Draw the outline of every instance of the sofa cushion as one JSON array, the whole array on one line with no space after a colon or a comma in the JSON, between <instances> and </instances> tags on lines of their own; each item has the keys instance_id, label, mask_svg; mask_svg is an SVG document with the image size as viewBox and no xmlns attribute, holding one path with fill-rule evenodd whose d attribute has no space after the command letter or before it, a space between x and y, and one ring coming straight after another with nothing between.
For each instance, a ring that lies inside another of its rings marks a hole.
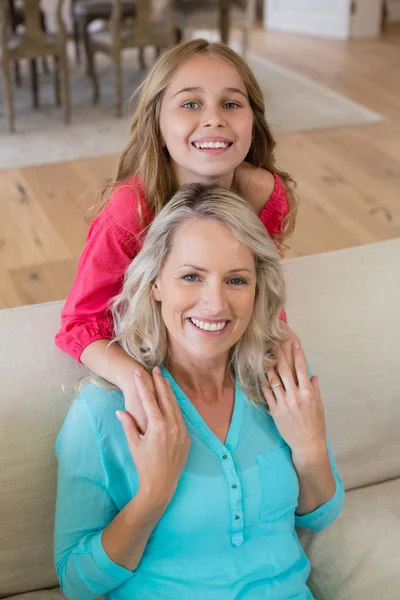
<instances>
[{"instance_id":1,"label":"sofa cushion","mask_svg":"<svg viewBox=\"0 0 400 600\"><path fill-rule=\"evenodd\" d=\"M400 477L400 437L399 433L400 413L400 238L375 244L287 261L285 267L288 291L287 311L289 324L303 341L308 360L314 373L319 376L327 416L328 430L340 473L347 489Z\"/></svg>"},{"instance_id":2,"label":"sofa cushion","mask_svg":"<svg viewBox=\"0 0 400 600\"><path fill-rule=\"evenodd\" d=\"M68 389L85 372L81 367L54 347L53 338L58 328L62 303L57 303L0 311L0 336L2 347L0 389L0 455L1 459L0 478L0 598L15 594L57 586L58 582L53 565L53 527L56 486L56 462L54 452L55 439L62 424L71 399L71 393L64 394L62 387L64 383Z\"/></svg>"},{"instance_id":3,"label":"sofa cushion","mask_svg":"<svg viewBox=\"0 0 400 600\"><path fill-rule=\"evenodd\" d=\"M344 510L335 523L325 531L316 536L302 531L298 533L312 565L312 571L308 584L317 600L392 600L399 597L400 552L400 479L391 481L347 492Z\"/></svg>"},{"instance_id":4,"label":"sofa cushion","mask_svg":"<svg viewBox=\"0 0 400 600\"><path fill-rule=\"evenodd\" d=\"M61 592L60 588L54 588L52 589L44 590L40 590L17 595L17 596L8 597L8 600L66 600L66 598Z\"/></svg>"}]
</instances>

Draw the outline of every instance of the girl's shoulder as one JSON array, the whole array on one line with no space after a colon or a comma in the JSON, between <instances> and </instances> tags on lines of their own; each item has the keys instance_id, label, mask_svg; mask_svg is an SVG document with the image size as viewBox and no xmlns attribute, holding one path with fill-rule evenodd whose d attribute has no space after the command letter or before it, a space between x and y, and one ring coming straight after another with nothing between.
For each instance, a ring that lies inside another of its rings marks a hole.
<instances>
[{"instance_id":1,"label":"girl's shoulder","mask_svg":"<svg viewBox=\"0 0 400 600\"><path fill-rule=\"evenodd\" d=\"M237 170L238 182L243 195L256 211L260 215L268 205L268 210L275 210L282 207L287 208L288 202L285 188L278 175L267 170L244 162Z\"/></svg>"},{"instance_id":2,"label":"girl's shoulder","mask_svg":"<svg viewBox=\"0 0 400 600\"><path fill-rule=\"evenodd\" d=\"M149 223L152 219L152 214L148 205L141 180L138 176L135 176L115 185L114 189L108 202L103 211L107 217L112 219L117 226L124 231L131 233L135 233L139 230L143 229L143 223Z\"/></svg>"}]
</instances>

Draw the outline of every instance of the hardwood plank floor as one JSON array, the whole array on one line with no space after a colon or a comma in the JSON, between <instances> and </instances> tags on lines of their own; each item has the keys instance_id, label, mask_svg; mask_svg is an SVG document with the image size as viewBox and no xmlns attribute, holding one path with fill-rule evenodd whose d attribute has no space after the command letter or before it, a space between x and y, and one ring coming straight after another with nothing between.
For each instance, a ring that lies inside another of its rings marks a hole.
<instances>
[{"instance_id":1,"label":"hardwood plank floor","mask_svg":"<svg viewBox=\"0 0 400 600\"><path fill-rule=\"evenodd\" d=\"M384 121L370 125L278 135L278 164L292 174L298 183L300 206L296 230L287 257L311 254L378 241L400 236L400 27L391 27L379 40L357 41L338 41L257 30L253 38L251 50L286 67L293 69L383 115ZM87 227L84 218L87 208L94 203L101 183L114 172L116 156L102 157L0 172L0 206L2 213L0 224L0 308L65 298L72 283L78 258L84 244Z\"/></svg>"}]
</instances>

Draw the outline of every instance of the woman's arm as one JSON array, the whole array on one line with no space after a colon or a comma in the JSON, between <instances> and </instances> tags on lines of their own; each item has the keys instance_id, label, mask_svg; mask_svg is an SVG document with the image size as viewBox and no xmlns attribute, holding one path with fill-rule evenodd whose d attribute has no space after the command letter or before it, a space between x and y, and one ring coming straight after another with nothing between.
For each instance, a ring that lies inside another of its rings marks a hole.
<instances>
[{"instance_id":1,"label":"woman's arm","mask_svg":"<svg viewBox=\"0 0 400 600\"><path fill-rule=\"evenodd\" d=\"M328 526L337 516L343 507L344 495L343 485L338 475L337 470L329 444L326 439L326 429L324 409L321 399L317 377L310 378L307 363L299 342L295 341L292 349L295 373L294 377L283 352L280 348L276 349L277 367L268 369L267 374L269 383L262 386L264 395L275 423L282 437L291 449L293 463L299 479L299 496L296 521L298 525L318 531Z\"/></svg>"},{"instance_id":2,"label":"woman's arm","mask_svg":"<svg viewBox=\"0 0 400 600\"><path fill-rule=\"evenodd\" d=\"M154 377L156 394L149 394L143 384L141 374L136 374L137 385L148 419L148 430L142 436L130 416L120 410L116 413L122 424L134 464L121 464L121 442L119 425L114 414L116 391L108 391L92 385L85 388L71 407L57 441L56 450L59 463L55 531L55 554L56 568L62 590L67 597L82 600L92 600L114 589L129 579L139 563L151 533L173 497L179 477L186 462L190 441L181 413L171 389L167 387L158 369ZM112 499L119 490L109 489L112 473L121 468L133 470L128 480L134 481L137 492L120 512ZM101 440L114 437L117 450L115 454L104 451Z\"/></svg>"},{"instance_id":3,"label":"woman's arm","mask_svg":"<svg viewBox=\"0 0 400 600\"><path fill-rule=\"evenodd\" d=\"M296 514L301 515L307 514L312 512L322 505L327 503L333 497L336 487L335 479L331 467L327 445L313 452L313 454L301 456L292 453L292 460L298 476L300 490L298 504Z\"/></svg>"},{"instance_id":4,"label":"woman's arm","mask_svg":"<svg viewBox=\"0 0 400 600\"><path fill-rule=\"evenodd\" d=\"M316 461L312 464L308 464L307 468L299 464L296 465L296 457L292 457L299 479L300 490L299 501L295 517L295 525L318 533L328 527L337 517L343 509L345 493L343 483L339 475L329 440L327 440L325 447L321 452L321 459Z\"/></svg>"}]
</instances>

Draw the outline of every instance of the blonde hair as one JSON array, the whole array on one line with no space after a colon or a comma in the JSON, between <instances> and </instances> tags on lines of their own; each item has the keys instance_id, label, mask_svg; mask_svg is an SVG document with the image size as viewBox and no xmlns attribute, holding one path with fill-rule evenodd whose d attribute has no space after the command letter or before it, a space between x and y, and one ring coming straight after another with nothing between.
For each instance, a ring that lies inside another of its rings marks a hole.
<instances>
[{"instance_id":1,"label":"blonde hair","mask_svg":"<svg viewBox=\"0 0 400 600\"><path fill-rule=\"evenodd\" d=\"M274 150L276 143L265 118L265 107L262 91L251 69L239 55L223 43L212 43L202 39L195 39L175 46L166 51L157 61L141 86L139 100L130 125L130 138L120 157L115 178L104 187L98 203L91 213L92 218L108 203L115 185L123 183L135 176L139 176L142 183L150 209L154 215L158 213L179 187L170 166L168 150L161 143L160 118L161 105L165 90L179 69L190 59L201 54L221 59L233 66L241 77L247 91L254 117L253 130L253 141L245 160L253 166L265 169L278 175L286 188L289 204L289 212L284 222L282 232L273 238L278 247L284 246L284 241L293 233L297 211L297 199L294 191L295 183L289 175L275 166ZM233 189L240 193L234 178Z\"/></svg>"},{"instance_id":2,"label":"blonde hair","mask_svg":"<svg viewBox=\"0 0 400 600\"><path fill-rule=\"evenodd\" d=\"M252 316L244 334L231 350L231 358L240 384L250 397L256 400L264 400L260 391L260 382L265 381L265 370L274 363L268 351L273 345L283 341L285 333L279 318L284 302L284 280L279 257L275 247L255 213L246 201L231 190L213 187L207 188L198 184L192 184L179 190L155 218L148 231L143 247L126 271L123 289L113 302L112 308L116 336L113 342L118 342L126 352L147 370L165 363L168 356L168 343L167 330L162 318L160 302L153 299L152 288L163 267L172 247L175 233L181 225L192 219L215 219L227 226L234 234L254 255L256 270L256 293Z\"/></svg>"}]
</instances>

